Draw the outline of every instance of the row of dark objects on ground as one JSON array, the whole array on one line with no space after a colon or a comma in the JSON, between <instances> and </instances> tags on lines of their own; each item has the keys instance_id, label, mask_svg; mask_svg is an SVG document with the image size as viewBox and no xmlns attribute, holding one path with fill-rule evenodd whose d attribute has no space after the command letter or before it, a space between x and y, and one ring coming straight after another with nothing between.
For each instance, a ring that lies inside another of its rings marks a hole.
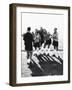
<instances>
[{"instance_id":1,"label":"row of dark objects on ground","mask_svg":"<svg viewBox=\"0 0 72 90\"><path fill-rule=\"evenodd\" d=\"M29 67L32 72L31 76L48 76L48 75L63 75L63 60L60 57L57 57L55 55L51 56L49 54L48 55L43 54L43 55L39 55L39 56L35 55L35 57L37 57L38 60L39 60L39 65L40 65L40 67L38 67L37 63L33 59L31 59L31 63L30 63ZM53 58L54 57L57 59L61 62L61 64L57 62ZM53 61L50 60L50 57ZM41 68L40 68L41 67Z\"/></svg>"}]
</instances>

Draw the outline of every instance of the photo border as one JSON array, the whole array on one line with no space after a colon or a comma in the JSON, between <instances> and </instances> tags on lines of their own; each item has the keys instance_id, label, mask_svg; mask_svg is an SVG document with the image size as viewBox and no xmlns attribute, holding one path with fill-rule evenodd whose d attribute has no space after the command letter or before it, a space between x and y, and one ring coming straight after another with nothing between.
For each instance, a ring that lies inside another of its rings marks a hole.
<instances>
[{"instance_id":1,"label":"photo border","mask_svg":"<svg viewBox=\"0 0 72 90\"><path fill-rule=\"evenodd\" d=\"M10 58L9 63L9 68L10 66L9 73L9 84L12 86L25 86L38 85L53 84L68 83L70 83L70 7L64 6L58 6L44 5L29 4L24 4L12 3L14 4L10 4L9 8L10 14L9 13L10 17L10 20L9 18L10 21L9 22L10 24L9 29L10 27L10 32L9 36L10 34L9 38L10 36L9 42L10 46L9 48L10 52L9 50L10 53L9 58ZM29 7L34 8L42 8L47 9L45 8L57 9L61 9L68 10L68 80L66 81L60 81L46 82L40 82L36 83L38 82L34 83L18 83L17 85L16 80L16 7L27 7L31 8Z\"/></svg>"}]
</instances>

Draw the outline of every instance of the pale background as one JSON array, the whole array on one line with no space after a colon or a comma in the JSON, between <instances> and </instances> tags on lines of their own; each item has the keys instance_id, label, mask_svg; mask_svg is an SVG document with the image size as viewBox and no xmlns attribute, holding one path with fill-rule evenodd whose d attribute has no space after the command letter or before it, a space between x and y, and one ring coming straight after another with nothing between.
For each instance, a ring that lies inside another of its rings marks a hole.
<instances>
[{"instance_id":1,"label":"pale background","mask_svg":"<svg viewBox=\"0 0 72 90\"><path fill-rule=\"evenodd\" d=\"M58 30L57 29L58 35L59 45L59 49L63 49L63 37L64 33L63 35L64 31L64 15L62 14L58 15L60 14L57 15L53 14L41 14L37 13L39 14L35 14L31 13L33 14L29 13L22 13L22 35L27 32L27 27L31 26L29 27L31 27L31 32L35 32L35 28L36 29L40 30L40 27L44 28L44 30L45 28L48 33L49 31L52 36L54 32L54 30L55 26ZM22 50L24 50L24 41L22 36Z\"/></svg>"},{"instance_id":2,"label":"pale background","mask_svg":"<svg viewBox=\"0 0 72 90\"><path fill-rule=\"evenodd\" d=\"M69 84L59 84L49 85L35 86L29 86L23 87L25 86L21 87L12 87L8 85L9 81L9 4L12 3L27 3L42 4L51 5L55 5L59 6L57 5L64 6L71 6L71 12L72 10L72 0L0 0L0 32L1 30L0 35L0 43L1 41L0 46L0 90L45 90L43 89L48 90L55 90L53 89L58 90L72 90L72 77L71 79L71 83ZM72 11L71 13L71 18L72 16ZM72 22L72 17L71 20ZM71 74L72 76L72 71ZM72 64L72 62L70 63ZM71 66L72 69L72 65ZM71 32L72 34L72 31ZM72 36L71 37L72 39ZM72 48L71 49L72 51Z\"/></svg>"}]
</instances>

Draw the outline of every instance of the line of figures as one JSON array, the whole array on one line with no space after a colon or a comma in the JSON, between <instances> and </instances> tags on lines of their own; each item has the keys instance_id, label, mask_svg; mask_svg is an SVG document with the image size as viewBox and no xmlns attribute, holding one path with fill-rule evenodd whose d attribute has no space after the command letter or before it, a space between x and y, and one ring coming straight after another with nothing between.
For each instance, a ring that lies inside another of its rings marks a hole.
<instances>
[{"instance_id":1,"label":"line of figures","mask_svg":"<svg viewBox=\"0 0 72 90\"><path fill-rule=\"evenodd\" d=\"M52 36L49 32L48 33L46 29L43 29L41 26L40 30L36 29L35 30L35 34L33 31L31 34L30 30L31 32L31 27L27 27L27 33L26 33L22 35L23 37L25 48L25 49L27 52L27 57L28 61L31 60L33 52L33 47L36 52L37 50L37 54L39 50L40 54L42 52L47 53L51 52L50 51L49 47L50 49L50 45L53 45L55 51L58 51L58 37L57 28L54 28L54 32ZM41 50L42 50L42 51L41 52Z\"/></svg>"},{"instance_id":2,"label":"line of figures","mask_svg":"<svg viewBox=\"0 0 72 90\"><path fill-rule=\"evenodd\" d=\"M44 42L44 48L45 48L47 44L48 48L49 48L51 44L54 46L54 49L58 50L58 37L57 28L54 28L54 32L52 36L49 32L48 33L46 29L43 29L41 26L40 30L36 29L35 28L35 33L32 32L33 38L34 40L33 45L36 51L37 47L40 48Z\"/></svg>"}]
</instances>

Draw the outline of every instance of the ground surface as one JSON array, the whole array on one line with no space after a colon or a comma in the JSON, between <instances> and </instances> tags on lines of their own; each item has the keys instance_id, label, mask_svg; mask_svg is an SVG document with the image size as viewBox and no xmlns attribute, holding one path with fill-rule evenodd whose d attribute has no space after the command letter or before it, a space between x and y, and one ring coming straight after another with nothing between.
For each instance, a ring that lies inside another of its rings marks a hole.
<instances>
[{"instance_id":1,"label":"ground surface","mask_svg":"<svg viewBox=\"0 0 72 90\"><path fill-rule=\"evenodd\" d=\"M31 62L29 66L27 63L26 52L23 52L22 50L22 56L21 69L21 76L24 77L40 76L56 75L63 75L63 58L62 60L63 56L63 52L61 51L59 51L60 57L62 58L56 58L55 56L51 56L51 57L47 55L48 56L43 55L43 56L36 57L38 56L33 56Z\"/></svg>"}]
</instances>

